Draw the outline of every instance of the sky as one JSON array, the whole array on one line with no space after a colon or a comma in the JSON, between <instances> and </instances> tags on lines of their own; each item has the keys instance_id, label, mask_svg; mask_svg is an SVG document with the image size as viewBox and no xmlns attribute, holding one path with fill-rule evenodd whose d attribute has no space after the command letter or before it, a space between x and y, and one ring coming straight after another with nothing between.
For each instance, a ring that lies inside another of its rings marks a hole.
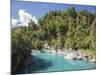
<instances>
[{"instance_id":1,"label":"sky","mask_svg":"<svg viewBox=\"0 0 100 75\"><path fill-rule=\"evenodd\" d=\"M76 11L84 10L88 10L89 12L96 13L96 7L94 6L86 5L82 5L68 4L64 4L54 3L50 3L36 2L24 1L20 1L12 0L11 11L12 25L14 25L14 26L18 24L21 25L22 24L27 26L27 25L31 18L36 24L38 23L38 19L45 15L47 12L52 11L60 10L63 11L67 10L67 8L71 6L75 7Z\"/></svg>"}]
</instances>

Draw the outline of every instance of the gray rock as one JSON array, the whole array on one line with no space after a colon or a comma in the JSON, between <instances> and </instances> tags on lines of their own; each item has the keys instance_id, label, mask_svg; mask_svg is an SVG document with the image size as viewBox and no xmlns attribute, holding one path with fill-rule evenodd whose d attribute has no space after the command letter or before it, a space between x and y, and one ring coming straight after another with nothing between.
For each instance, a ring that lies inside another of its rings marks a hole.
<instances>
[{"instance_id":1,"label":"gray rock","mask_svg":"<svg viewBox=\"0 0 100 75\"><path fill-rule=\"evenodd\" d=\"M96 60L95 59L91 59L91 63L96 63Z\"/></svg>"},{"instance_id":2,"label":"gray rock","mask_svg":"<svg viewBox=\"0 0 100 75\"><path fill-rule=\"evenodd\" d=\"M81 55L76 58L79 60L83 60L83 57Z\"/></svg>"}]
</instances>

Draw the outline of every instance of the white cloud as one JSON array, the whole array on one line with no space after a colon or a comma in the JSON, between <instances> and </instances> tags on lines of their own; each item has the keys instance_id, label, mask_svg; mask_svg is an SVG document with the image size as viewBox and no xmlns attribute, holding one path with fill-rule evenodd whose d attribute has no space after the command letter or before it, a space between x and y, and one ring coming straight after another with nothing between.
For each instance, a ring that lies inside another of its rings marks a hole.
<instances>
[{"instance_id":1,"label":"white cloud","mask_svg":"<svg viewBox=\"0 0 100 75\"><path fill-rule=\"evenodd\" d=\"M27 12L24 10L20 9L18 12L19 16L19 20L15 19L12 19L11 23L11 27L14 28L18 26L28 26L28 25L31 20L34 21L35 24L38 24L38 19L36 19L36 17L31 15L31 14Z\"/></svg>"},{"instance_id":2,"label":"white cloud","mask_svg":"<svg viewBox=\"0 0 100 75\"><path fill-rule=\"evenodd\" d=\"M29 13L24 10L20 9L18 13L19 13L19 17L20 23L24 26L28 26L28 24L32 19L36 25L38 22L38 21L35 16L33 16Z\"/></svg>"},{"instance_id":3,"label":"white cloud","mask_svg":"<svg viewBox=\"0 0 100 75\"><path fill-rule=\"evenodd\" d=\"M16 27L18 22L20 22L16 19L12 19L11 22L11 26L12 28Z\"/></svg>"},{"instance_id":4,"label":"white cloud","mask_svg":"<svg viewBox=\"0 0 100 75\"><path fill-rule=\"evenodd\" d=\"M15 26L18 22L18 20L16 19L12 19L12 21L11 21L13 26Z\"/></svg>"}]
</instances>

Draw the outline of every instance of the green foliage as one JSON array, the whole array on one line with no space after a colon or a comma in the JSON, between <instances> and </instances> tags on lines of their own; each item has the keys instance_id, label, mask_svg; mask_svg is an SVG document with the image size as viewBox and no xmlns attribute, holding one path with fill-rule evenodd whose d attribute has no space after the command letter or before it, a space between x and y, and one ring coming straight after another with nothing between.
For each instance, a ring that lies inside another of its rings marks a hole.
<instances>
[{"instance_id":1,"label":"green foliage","mask_svg":"<svg viewBox=\"0 0 100 75\"><path fill-rule=\"evenodd\" d=\"M95 14L92 13L87 11L88 10L84 10L77 12L76 11L74 7L69 7L67 10L62 12L63 11L57 11L53 12L53 11L46 14L40 21L41 29L45 31L46 34L47 32L47 36L46 40L52 40L52 46L55 46L57 48L64 48L62 47L69 48L75 48L88 49L92 50L91 49L95 50L95 44L96 40L94 39L96 39L95 35L96 37L95 25L96 27L95 20ZM62 43L60 38L58 37L60 37L63 36L62 40L64 40L64 43Z\"/></svg>"},{"instance_id":2,"label":"green foliage","mask_svg":"<svg viewBox=\"0 0 100 75\"><path fill-rule=\"evenodd\" d=\"M43 42L37 39L33 40L32 41L32 47L33 49L37 49L41 50L43 47Z\"/></svg>"},{"instance_id":3,"label":"green foliage","mask_svg":"<svg viewBox=\"0 0 100 75\"><path fill-rule=\"evenodd\" d=\"M69 7L66 12L69 17L71 17L76 18L77 16L77 14L74 7Z\"/></svg>"},{"instance_id":4,"label":"green foliage","mask_svg":"<svg viewBox=\"0 0 100 75\"><path fill-rule=\"evenodd\" d=\"M22 60L23 60L29 55L30 55L32 47L30 38L26 33L27 28L23 27L19 27L17 28L12 30L12 42L11 40L12 44L12 72L15 72L19 65L24 63L23 62Z\"/></svg>"}]
</instances>

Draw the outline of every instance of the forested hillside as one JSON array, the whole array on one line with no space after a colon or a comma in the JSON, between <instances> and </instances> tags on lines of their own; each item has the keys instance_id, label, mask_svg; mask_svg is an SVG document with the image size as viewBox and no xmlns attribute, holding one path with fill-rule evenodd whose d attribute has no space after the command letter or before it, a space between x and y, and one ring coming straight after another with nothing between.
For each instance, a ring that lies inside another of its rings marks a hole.
<instances>
[{"instance_id":1,"label":"forested hillside","mask_svg":"<svg viewBox=\"0 0 100 75\"><path fill-rule=\"evenodd\" d=\"M77 12L76 12L74 7L71 7L69 8L65 11L51 11L45 15L42 19L40 19L39 23L40 25L38 33L39 33L38 35L38 39L42 41L43 41L43 40L48 42L48 44L54 46L58 48L77 48L88 49L95 50L95 46L96 40L95 41L96 31L96 21L95 14L92 13L87 11L88 10L84 10Z\"/></svg>"}]
</instances>

